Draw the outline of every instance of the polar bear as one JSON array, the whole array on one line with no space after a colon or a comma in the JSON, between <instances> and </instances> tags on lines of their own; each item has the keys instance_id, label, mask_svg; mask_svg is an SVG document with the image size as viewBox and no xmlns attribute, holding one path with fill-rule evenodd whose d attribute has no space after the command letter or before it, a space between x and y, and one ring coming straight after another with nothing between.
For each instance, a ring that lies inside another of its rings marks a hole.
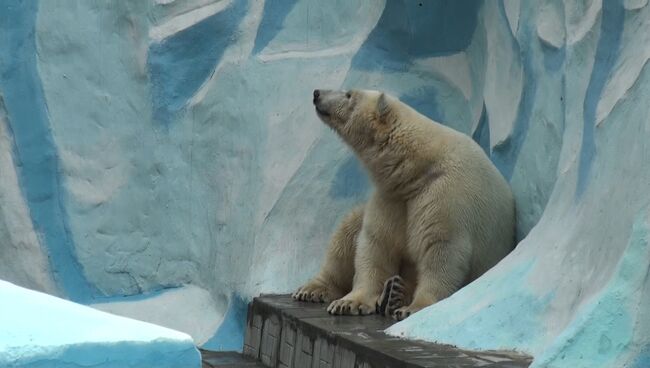
<instances>
[{"instance_id":1,"label":"polar bear","mask_svg":"<svg viewBox=\"0 0 650 368\"><path fill-rule=\"evenodd\" d=\"M342 91L314 90L313 101L318 117L338 134L352 149L369 172L375 187L368 201L346 216L333 235L323 264L318 274L293 294L296 300L316 302L331 302L327 309L330 314L369 315L388 306L393 317L399 320L447 297L494 266L513 249L515 240L515 208L513 196L507 183L480 147L468 136L431 120L397 99L379 91L361 90Z\"/></svg>"}]
</instances>

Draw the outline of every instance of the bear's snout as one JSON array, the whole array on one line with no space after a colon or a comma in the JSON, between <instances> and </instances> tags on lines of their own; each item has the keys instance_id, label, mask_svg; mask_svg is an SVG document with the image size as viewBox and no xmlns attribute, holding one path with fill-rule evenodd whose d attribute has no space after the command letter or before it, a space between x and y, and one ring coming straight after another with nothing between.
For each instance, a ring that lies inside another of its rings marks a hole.
<instances>
[{"instance_id":1,"label":"bear's snout","mask_svg":"<svg viewBox=\"0 0 650 368\"><path fill-rule=\"evenodd\" d=\"M320 96L320 91L317 89L313 91L313 103L316 104L317 104L318 100Z\"/></svg>"}]
</instances>

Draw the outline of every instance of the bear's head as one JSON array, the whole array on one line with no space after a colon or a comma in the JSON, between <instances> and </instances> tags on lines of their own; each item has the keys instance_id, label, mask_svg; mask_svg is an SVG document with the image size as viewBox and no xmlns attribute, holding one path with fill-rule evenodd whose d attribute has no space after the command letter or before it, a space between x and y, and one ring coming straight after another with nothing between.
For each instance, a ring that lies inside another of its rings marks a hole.
<instances>
[{"instance_id":1,"label":"bear's head","mask_svg":"<svg viewBox=\"0 0 650 368\"><path fill-rule=\"evenodd\" d=\"M313 101L318 117L326 124L338 133L341 138L359 153L363 154L373 150L387 140L397 121L392 113L392 107L396 102L393 98L379 91L365 90L353 90L345 91L317 90L313 91Z\"/></svg>"}]
</instances>

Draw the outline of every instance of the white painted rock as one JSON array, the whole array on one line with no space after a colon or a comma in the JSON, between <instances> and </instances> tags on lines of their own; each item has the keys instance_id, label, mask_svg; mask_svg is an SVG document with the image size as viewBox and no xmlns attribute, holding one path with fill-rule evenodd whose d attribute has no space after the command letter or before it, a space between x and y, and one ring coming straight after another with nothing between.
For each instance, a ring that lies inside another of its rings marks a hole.
<instances>
[{"instance_id":1,"label":"white painted rock","mask_svg":"<svg viewBox=\"0 0 650 368\"><path fill-rule=\"evenodd\" d=\"M200 367L200 355L189 335L151 324L117 316L45 294L22 288L0 280L0 326L0 367L99 367L167 367L171 368Z\"/></svg>"}]
</instances>

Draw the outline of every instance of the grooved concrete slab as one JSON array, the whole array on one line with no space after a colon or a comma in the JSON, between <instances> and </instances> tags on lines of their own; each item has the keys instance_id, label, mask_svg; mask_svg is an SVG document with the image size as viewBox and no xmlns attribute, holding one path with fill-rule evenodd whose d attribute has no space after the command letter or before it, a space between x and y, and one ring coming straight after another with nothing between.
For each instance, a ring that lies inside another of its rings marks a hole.
<instances>
[{"instance_id":1,"label":"grooved concrete slab","mask_svg":"<svg viewBox=\"0 0 650 368\"><path fill-rule=\"evenodd\" d=\"M532 358L511 352L476 352L461 350L451 346L399 339L385 334L383 330L392 324L392 320L378 316L332 316L327 313L323 304L296 302L288 296L278 295L256 297L249 307L248 322L244 345L244 355L257 360L267 367L296 368L337 368L426 367L431 368L462 367L517 368L530 366Z\"/></svg>"},{"instance_id":2,"label":"grooved concrete slab","mask_svg":"<svg viewBox=\"0 0 650 368\"><path fill-rule=\"evenodd\" d=\"M237 352L216 352L201 350L202 360L202 368L260 368L264 367L261 363L249 357L245 357Z\"/></svg>"}]
</instances>

